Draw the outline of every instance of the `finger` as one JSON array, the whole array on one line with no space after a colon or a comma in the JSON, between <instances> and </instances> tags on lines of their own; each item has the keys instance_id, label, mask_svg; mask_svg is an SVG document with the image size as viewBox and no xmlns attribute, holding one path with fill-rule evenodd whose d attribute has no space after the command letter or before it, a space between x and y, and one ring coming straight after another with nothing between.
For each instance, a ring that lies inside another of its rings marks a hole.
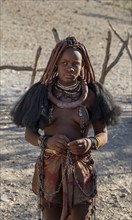
<instances>
[{"instance_id":1,"label":"finger","mask_svg":"<svg viewBox=\"0 0 132 220\"><path fill-rule=\"evenodd\" d=\"M59 139L55 141L55 146L61 150L61 151L65 150L63 151L67 150L68 146L67 147L67 142L63 141L65 140Z\"/></svg>"},{"instance_id":2,"label":"finger","mask_svg":"<svg viewBox=\"0 0 132 220\"><path fill-rule=\"evenodd\" d=\"M58 153L62 153L66 150L63 148L58 147L60 146L54 145L54 150Z\"/></svg>"},{"instance_id":3,"label":"finger","mask_svg":"<svg viewBox=\"0 0 132 220\"><path fill-rule=\"evenodd\" d=\"M82 145L84 144L79 141L73 141L68 144L69 148L70 148L74 149L75 147L75 149L79 147L84 146Z\"/></svg>"},{"instance_id":4,"label":"finger","mask_svg":"<svg viewBox=\"0 0 132 220\"><path fill-rule=\"evenodd\" d=\"M79 150L75 149L77 150L72 150L71 153L75 155L79 155L82 154L82 150L81 149Z\"/></svg>"},{"instance_id":5,"label":"finger","mask_svg":"<svg viewBox=\"0 0 132 220\"><path fill-rule=\"evenodd\" d=\"M65 153L66 151L63 147L63 149L58 147L57 150L57 152L61 153Z\"/></svg>"},{"instance_id":6,"label":"finger","mask_svg":"<svg viewBox=\"0 0 132 220\"><path fill-rule=\"evenodd\" d=\"M67 142L64 140L60 139L56 141L56 144L61 148L67 148L68 146Z\"/></svg>"},{"instance_id":7,"label":"finger","mask_svg":"<svg viewBox=\"0 0 132 220\"><path fill-rule=\"evenodd\" d=\"M68 146L70 147L68 148L72 151L77 151L79 147L77 144L75 145Z\"/></svg>"},{"instance_id":8,"label":"finger","mask_svg":"<svg viewBox=\"0 0 132 220\"><path fill-rule=\"evenodd\" d=\"M70 141L69 138L65 137L67 136L62 135L58 135L58 139L59 137L62 141L63 140L68 143Z\"/></svg>"},{"instance_id":9,"label":"finger","mask_svg":"<svg viewBox=\"0 0 132 220\"><path fill-rule=\"evenodd\" d=\"M83 144L79 144L73 147L70 147L70 149L71 153L78 155L80 155L84 153L84 145Z\"/></svg>"},{"instance_id":10,"label":"finger","mask_svg":"<svg viewBox=\"0 0 132 220\"><path fill-rule=\"evenodd\" d=\"M69 148L70 147L75 146L77 145L77 141L75 140L68 143Z\"/></svg>"},{"instance_id":11,"label":"finger","mask_svg":"<svg viewBox=\"0 0 132 220\"><path fill-rule=\"evenodd\" d=\"M68 143L70 144L67 145L71 146L81 144L83 143L83 140L81 139L77 139L79 140L75 140Z\"/></svg>"},{"instance_id":12,"label":"finger","mask_svg":"<svg viewBox=\"0 0 132 220\"><path fill-rule=\"evenodd\" d=\"M56 144L56 148L57 147L63 150L66 150L67 149L67 145L59 142L56 142L55 146Z\"/></svg>"}]
</instances>

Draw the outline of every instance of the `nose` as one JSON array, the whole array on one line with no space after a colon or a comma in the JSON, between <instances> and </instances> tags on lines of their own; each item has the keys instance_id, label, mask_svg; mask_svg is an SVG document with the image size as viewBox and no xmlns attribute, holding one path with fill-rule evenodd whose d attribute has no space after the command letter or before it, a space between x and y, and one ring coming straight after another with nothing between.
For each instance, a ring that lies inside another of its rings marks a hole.
<instances>
[{"instance_id":1,"label":"nose","mask_svg":"<svg viewBox=\"0 0 132 220\"><path fill-rule=\"evenodd\" d=\"M68 66L67 69L68 72L74 72L74 68L72 66Z\"/></svg>"}]
</instances>

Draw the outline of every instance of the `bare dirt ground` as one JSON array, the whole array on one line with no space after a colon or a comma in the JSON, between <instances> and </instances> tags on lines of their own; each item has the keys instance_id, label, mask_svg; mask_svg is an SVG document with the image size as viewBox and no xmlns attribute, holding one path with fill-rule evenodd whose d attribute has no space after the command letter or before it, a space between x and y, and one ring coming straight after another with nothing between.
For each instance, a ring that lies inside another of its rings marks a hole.
<instances>
[{"instance_id":1,"label":"bare dirt ground","mask_svg":"<svg viewBox=\"0 0 132 220\"><path fill-rule=\"evenodd\" d=\"M52 27L56 27L62 39L70 35L74 35L78 40L83 42L87 46L95 72L98 81L101 71L104 58L107 34L109 27L107 21L108 19L124 39L130 33L130 46L132 37L131 28L132 17L130 11L130 1L116 0L117 1L107 0L72 0L60 0L56 1L48 0L0 0L1 6L1 65L7 64L18 65L33 66L36 50L40 44L42 48L42 53L38 65L39 68L44 67L48 59L50 53L55 44L55 41L52 32ZM132 133L131 88L132 84L131 71L131 62L125 50L124 53L117 65L111 71L106 78L105 85L111 92L117 101L122 107L123 111L120 124L118 126L109 128L109 140L107 145L98 152L93 153L98 174L98 183L97 216L97 220L128 220L132 219L131 206L131 182L132 162L131 157ZM20 72L6 69L1 71L1 113L0 117L1 133L1 220L33 220L37 219L37 201L36 197L31 190L31 183L34 167L35 160L39 154L39 150L24 141L24 128L18 128L11 122L9 114L10 110L14 103L25 91L29 85L31 76L31 72ZM122 44L113 33L110 62L114 59ZM36 82L40 77L41 73L37 73Z\"/></svg>"}]
</instances>

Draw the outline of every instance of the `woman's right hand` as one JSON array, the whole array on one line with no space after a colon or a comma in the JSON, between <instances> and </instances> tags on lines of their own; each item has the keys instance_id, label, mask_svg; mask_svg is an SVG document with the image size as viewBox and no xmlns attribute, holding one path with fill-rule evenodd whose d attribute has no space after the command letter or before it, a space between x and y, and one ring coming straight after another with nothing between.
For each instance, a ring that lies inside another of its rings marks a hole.
<instances>
[{"instance_id":1,"label":"woman's right hand","mask_svg":"<svg viewBox=\"0 0 132 220\"><path fill-rule=\"evenodd\" d=\"M50 149L54 150L59 153L62 153L66 151L68 146L67 144L69 143L69 140L66 136L62 135L55 135L53 136L48 138L47 143L47 147Z\"/></svg>"}]
</instances>

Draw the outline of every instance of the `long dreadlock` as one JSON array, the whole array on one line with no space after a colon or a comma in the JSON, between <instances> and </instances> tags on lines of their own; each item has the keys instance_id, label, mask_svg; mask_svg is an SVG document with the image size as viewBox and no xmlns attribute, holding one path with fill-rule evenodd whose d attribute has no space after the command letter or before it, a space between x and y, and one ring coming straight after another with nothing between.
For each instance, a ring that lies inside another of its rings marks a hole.
<instances>
[{"instance_id":1,"label":"long dreadlock","mask_svg":"<svg viewBox=\"0 0 132 220\"><path fill-rule=\"evenodd\" d=\"M62 54L65 50L66 48L70 47L77 48L80 52L82 56L84 68L83 67L84 74L84 78L88 83L91 82L95 81L95 77L93 69L89 58L88 53L86 48L82 43L78 42L77 41L75 37L69 37L65 39L58 42L52 52L49 59L48 63L46 67L43 75L40 81L41 81L42 84L46 84L53 78L57 76L57 65L58 61Z\"/></svg>"}]
</instances>

